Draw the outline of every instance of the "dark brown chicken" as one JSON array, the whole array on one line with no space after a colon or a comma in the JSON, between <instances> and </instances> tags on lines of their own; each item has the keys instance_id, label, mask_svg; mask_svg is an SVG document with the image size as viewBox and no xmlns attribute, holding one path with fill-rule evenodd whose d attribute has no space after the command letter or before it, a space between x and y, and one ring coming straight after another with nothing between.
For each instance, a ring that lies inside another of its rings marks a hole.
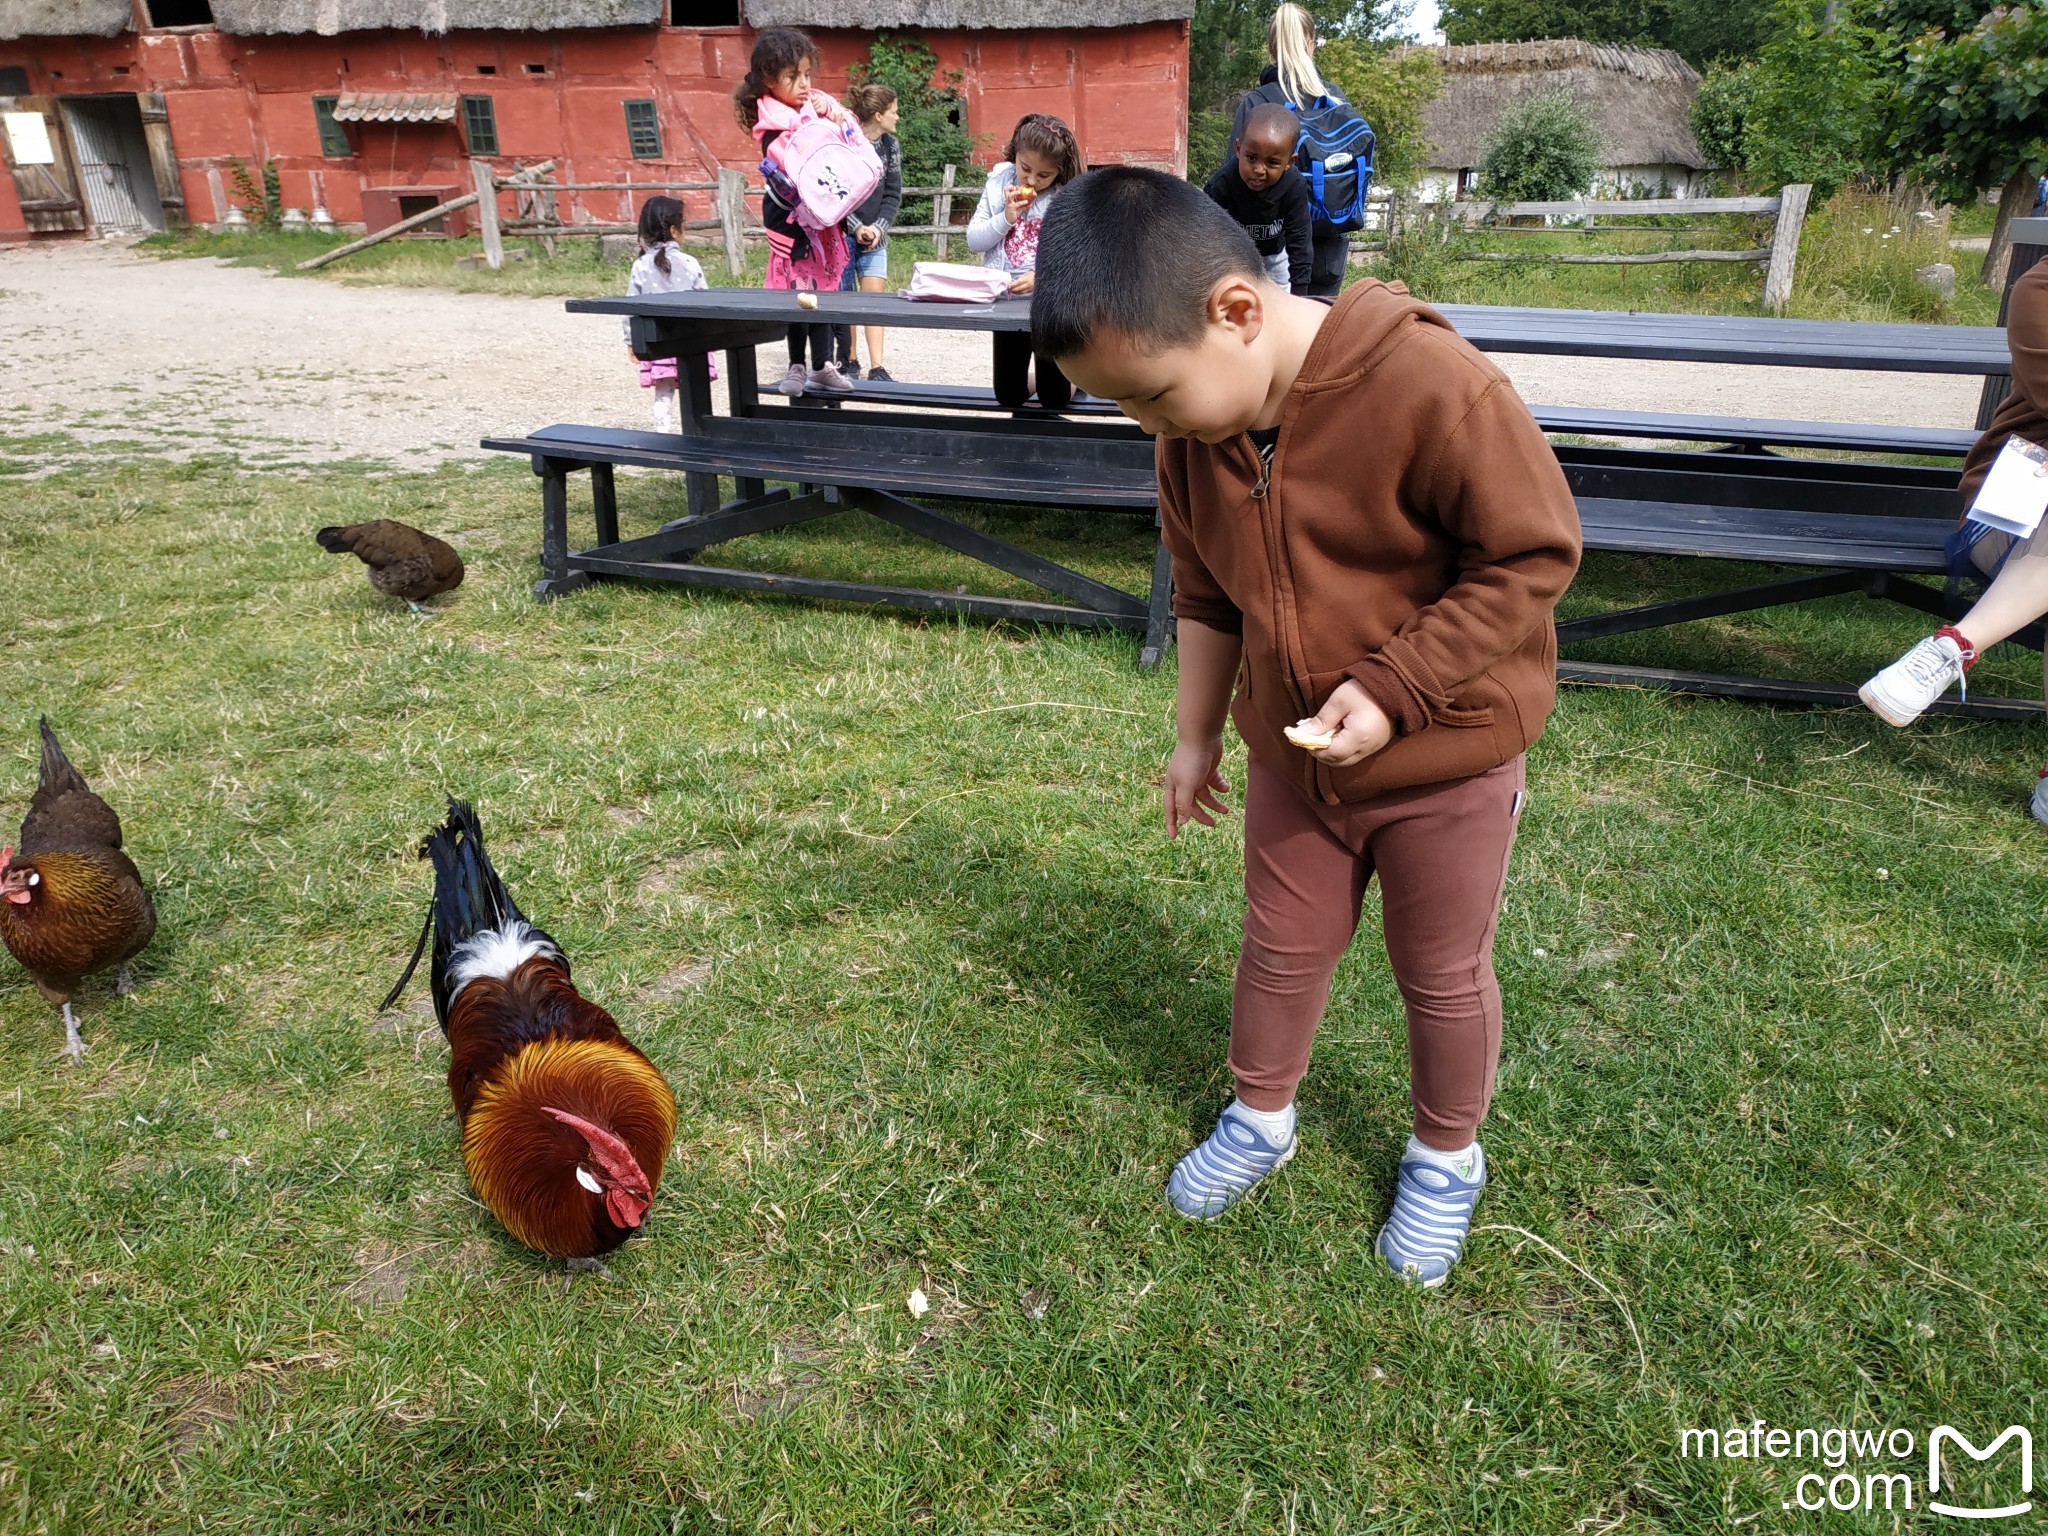
<instances>
[{"instance_id":1,"label":"dark brown chicken","mask_svg":"<svg viewBox=\"0 0 2048 1536\"><path fill-rule=\"evenodd\" d=\"M642 1226L675 1131L675 1098L661 1073L621 1032L609 1013L581 997L571 979L569 963L554 939L524 919L488 858L473 809L451 799L449 820L427 838L420 852L435 865L435 895L420 949L432 938L431 991L451 1051L449 1085L461 1124L463 1160L478 1197L519 1241L541 1252L577 1262L611 1251ZM413 972L411 965L383 1006L395 1001Z\"/></svg>"},{"instance_id":2,"label":"dark brown chicken","mask_svg":"<svg viewBox=\"0 0 2048 1536\"><path fill-rule=\"evenodd\" d=\"M381 594L404 599L415 612L424 613L420 605L426 599L460 586L466 570L458 553L448 543L407 525L386 518L352 525L323 527L314 536L322 548L333 553L353 553L367 565L370 585Z\"/></svg>"},{"instance_id":3,"label":"dark brown chicken","mask_svg":"<svg viewBox=\"0 0 2048 1536\"><path fill-rule=\"evenodd\" d=\"M45 997L62 1009L67 1035L66 1053L76 1062L85 1052L71 1002L84 977L118 965L117 993L131 990L127 962L148 944L156 929L156 910L134 864L123 851L119 817L87 784L65 755L45 719L41 723L40 782L20 831L20 851L0 847L0 937Z\"/></svg>"}]
</instances>

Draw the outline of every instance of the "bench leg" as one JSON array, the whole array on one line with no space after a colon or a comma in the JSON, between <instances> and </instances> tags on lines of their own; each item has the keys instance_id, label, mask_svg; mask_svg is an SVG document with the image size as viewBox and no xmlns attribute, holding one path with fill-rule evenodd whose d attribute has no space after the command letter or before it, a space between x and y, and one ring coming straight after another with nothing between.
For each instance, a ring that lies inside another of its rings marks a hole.
<instances>
[{"instance_id":1,"label":"bench leg","mask_svg":"<svg viewBox=\"0 0 2048 1536\"><path fill-rule=\"evenodd\" d=\"M1175 640L1175 626L1172 611L1172 566L1170 553L1162 540L1156 550L1148 613L1148 622L1139 658L1140 671L1155 670L1163 658L1164 650Z\"/></svg>"},{"instance_id":2,"label":"bench leg","mask_svg":"<svg viewBox=\"0 0 2048 1536\"><path fill-rule=\"evenodd\" d=\"M736 417L750 417L758 414L759 392L756 349L752 344L729 349L725 355L725 378L728 387L729 415ZM736 479L736 497L740 502L756 501L765 494L765 482L757 478L743 477Z\"/></svg>"},{"instance_id":3,"label":"bench leg","mask_svg":"<svg viewBox=\"0 0 2048 1536\"><path fill-rule=\"evenodd\" d=\"M679 373L678 407L680 432L687 436L704 436L706 420L713 414L708 353L677 357ZM689 516L704 516L716 511L720 504L719 477L713 473L692 471L685 474Z\"/></svg>"},{"instance_id":4,"label":"bench leg","mask_svg":"<svg viewBox=\"0 0 2048 1536\"><path fill-rule=\"evenodd\" d=\"M597 543L602 546L618 543L619 528L614 469L610 463L592 463L590 468Z\"/></svg>"},{"instance_id":5,"label":"bench leg","mask_svg":"<svg viewBox=\"0 0 2048 1536\"><path fill-rule=\"evenodd\" d=\"M567 498L567 473L572 468L579 467L565 460L543 459L535 467L542 480L542 577L534 586L534 596L540 600L548 600L565 595L589 584L590 576L568 569Z\"/></svg>"}]
</instances>

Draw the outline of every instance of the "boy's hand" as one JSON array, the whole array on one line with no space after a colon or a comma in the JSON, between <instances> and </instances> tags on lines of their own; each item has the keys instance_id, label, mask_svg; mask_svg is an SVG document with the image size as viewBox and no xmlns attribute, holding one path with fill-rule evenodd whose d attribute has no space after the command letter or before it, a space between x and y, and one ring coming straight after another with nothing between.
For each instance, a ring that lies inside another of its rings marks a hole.
<instances>
[{"instance_id":1,"label":"boy's hand","mask_svg":"<svg viewBox=\"0 0 2048 1536\"><path fill-rule=\"evenodd\" d=\"M1190 822L1213 827L1217 816L1229 814L1224 798L1230 788L1220 773L1222 742L1220 736L1205 742L1179 742L1169 761L1162 786L1166 829L1170 839L1176 838L1180 829Z\"/></svg>"},{"instance_id":2,"label":"boy's hand","mask_svg":"<svg viewBox=\"0 0 2048 1536\"><path fill-rule=\"evenodd\" d=\"M1335 733L1329 746L1312 750L1311 755L1334 768L1354 765L1386 747L1393 738L1393 723L1357 682L1348 680L1337 687L1311 721L1318 731Z\"/></svg>"}]
</instances>

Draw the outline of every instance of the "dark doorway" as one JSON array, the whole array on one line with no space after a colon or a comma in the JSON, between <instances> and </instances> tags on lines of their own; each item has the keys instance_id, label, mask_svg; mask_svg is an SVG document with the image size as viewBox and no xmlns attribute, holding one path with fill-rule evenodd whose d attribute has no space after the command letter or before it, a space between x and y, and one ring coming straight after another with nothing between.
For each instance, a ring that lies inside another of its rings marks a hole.
<instances>
[{"instance_id":1,"label":"dark doorway","mask_svg":"<svg viewBox=\"0 0 2048 1536\"><path fill-rule=\"evenodd\" d=\"M671 0L671 23L676 26L698 28L733 27L741 24L738 0Z\"/></svg>"},{"instance_id":2,"label":"dark doorway","mask_svg":"<svg viewBox=\"0 0 2048 1536\"><path fill-rule=\"evenodd\" d=\"M146 8L151 25L160 28L211 26L214 22L209 0L147 0Z\"/></svg>"}]
</instances>

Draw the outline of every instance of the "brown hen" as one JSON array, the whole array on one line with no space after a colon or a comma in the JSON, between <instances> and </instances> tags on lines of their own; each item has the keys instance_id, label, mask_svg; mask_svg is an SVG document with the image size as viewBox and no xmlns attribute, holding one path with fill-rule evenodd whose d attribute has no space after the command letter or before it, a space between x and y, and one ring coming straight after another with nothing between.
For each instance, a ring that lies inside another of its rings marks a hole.
<instances>
[{"instance_id":1,"label":"brown hen","mask_svg":"<svg viewBox=\"0 0 2048 1536\"><path fill-rule=\"evenodd\" d=\"M20 832L20 851L0 847L0 937L45 997L62 1009L67 1035L66 1054L76 1061L85 1053L71 1001L86 976L119 965L116 991L131 990L127 962L150 942L156 927L156 910L133 862L121 851L122 833L118 815L87 784L65 755L44 718L39 783Z\"/></svg>"},{"instance_id":2,"label":"brown hen","mask_svg":"<svg viewBox=\"0 0 2048 1536\"><path fill-rule=\"evenodd\" d=\"M428 598L459 587L466 571L458 552L447 543L413 527L392 520L382 519L351 525L323 527L315 533L316 542L331 553L353 553L368 566L368 580L376 592L405 600L415 613L426 613L419 605Z\"/></svg>"}]
</instances>

